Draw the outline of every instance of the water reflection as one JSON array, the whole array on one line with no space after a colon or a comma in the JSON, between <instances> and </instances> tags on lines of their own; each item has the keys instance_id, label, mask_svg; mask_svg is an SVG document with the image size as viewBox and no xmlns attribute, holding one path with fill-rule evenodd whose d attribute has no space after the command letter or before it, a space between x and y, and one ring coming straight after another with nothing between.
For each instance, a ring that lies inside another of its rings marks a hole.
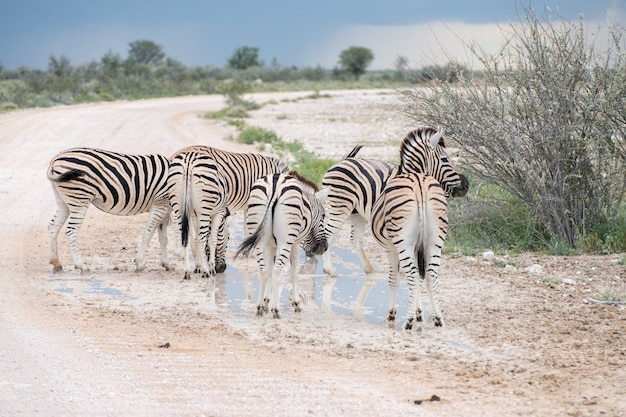
<instances>
[{"instance_id":1,"label":"water reflection","mask_svg":"<svg viewBox=\"0 0 626 417\"><path fill-rule=\"evenodd\" d=\"M323 264L316 258L305 261L304 255L301 260L303 265L299 273L302 298L306 300L305 306L316 307L327 312L360 318L369 322L383 324L386 317L388 308L388 294L387 273L365 274L362 270L358 257L352 251L333 248L333 252L341 257L341 262L334 262L339 276L332 279L322 272ZM256 272L250 274L238 270L230 264L224 274L218 274L217 286L224 289L216 291L214 300L217 305L226 305L232 312L255 311L258 291L258 276ZM281 310L285 311L289 310L290 284L286 273L282 281L280 302ZM405 283L401 283L397 293L398 317L404 317L407 298Z\"/></svg>"}]
</instances>

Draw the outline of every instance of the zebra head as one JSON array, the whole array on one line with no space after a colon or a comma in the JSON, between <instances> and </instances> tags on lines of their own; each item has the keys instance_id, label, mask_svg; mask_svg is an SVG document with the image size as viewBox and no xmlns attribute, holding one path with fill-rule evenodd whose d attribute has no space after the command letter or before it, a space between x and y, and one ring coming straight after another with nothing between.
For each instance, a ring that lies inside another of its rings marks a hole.
<instances>
[{"instance_id":1,"label":"zebra head","mask_svg":"<svg viewBox=\"0 0 626 417\"><path fill-rule=\"evenodd\" d=\"M328 242L325 229L325 210L323 204L330 191L330 186L323 189L312 194L312 198L309 199L309 203L311 207L311 230L309 234L303 242L303 248L305 251L307 257L311 257L324 254L328 248Z\"/></svg>"},{"instance_id":2,"label":"zebra head","mask_svg":"<svg viewBox=\"0 0 626 417\"><path fill-rule=\"evenodd\" d=\"M306 220L310 222L309 231L302 242L302 246L308 258L325 253L328 248L328 242L325 229L325 209L323 204L330 191L330 187L326 187L322 190L313 182L303 176L292 170L289 174L297 179L300 183L304 198L304 204L309 206L310 218Z\"/></svg>"},{"instance_id":3,"label":"zebra head","mask_svg":"<svg viewBox=\"0 0 626 417\"><path fill-rule=\"evenodd\" d=\"M408 133L404 139L400 148L400 165L397 173L421 173L434 177L441 185L447 196L460 197L464 197L469 189L469 181L453 164L447 154L443 134L443 130L438 130L431 127L420 127Z\"/></svg>"}]
</instances>

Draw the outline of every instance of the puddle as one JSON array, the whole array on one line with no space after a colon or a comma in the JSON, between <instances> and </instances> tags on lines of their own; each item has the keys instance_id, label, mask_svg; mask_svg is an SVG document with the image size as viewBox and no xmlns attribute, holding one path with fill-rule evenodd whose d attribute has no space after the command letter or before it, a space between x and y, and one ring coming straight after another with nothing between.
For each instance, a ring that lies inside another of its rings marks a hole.
<instances>
[{"instance_id":1,"label":"puddle","mask_svg":"<svg viewBox=\"0 0 626 417\"><path fill-rule=\"evenodd\" d=\"M323 310L343 315L361 318L369 322L380 324L384 323L387 314L389 293L386 273L379 273L367 275L363 272L357 255L347 249L333 248L333 253L342 258L341 262L333 262L339 276L335 278L328 277L323 272L323 266L321 257L316 257L317 265L308 265L310 273L300 273L300 289L306 298L306 305L314 305ZM218 286L225 294L225 302L230 311L237 312L255 308L258 295L258 274L241 272L229 265L226 271L218 277ZM398 306L398 317L403 318L406 311L405 307L407 300L406 285L402 282L398 289L396 299ZM281 289L280 305L283 310L290 297L289 278L285 275ZM304 256L301 257L301 265L304 261Z\"/></svg>"},{"instance_id":2,"label":"puddle","mask_svg":"<svg viewBox=\"0 0 626 417\"><path fill-rule=\"evenodd\" d=\"M116 288L109 286L104 280L96 279L88 279L72 278L70 279L62 279L61 284L57 291L67 294L71 294L75 292L77 286L87 286L82 291L88 294L97 294L125 298L131 300L138 299Z\"/></svg>"}]
</instances>

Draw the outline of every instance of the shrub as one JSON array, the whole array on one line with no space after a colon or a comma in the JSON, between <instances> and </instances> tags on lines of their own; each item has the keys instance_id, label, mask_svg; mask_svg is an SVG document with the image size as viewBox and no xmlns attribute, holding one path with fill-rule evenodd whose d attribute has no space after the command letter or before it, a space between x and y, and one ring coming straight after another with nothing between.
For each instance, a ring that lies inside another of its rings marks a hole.
<instances>
[{"instance_id":1,"label":"shrub","mask_svg":"<svg viewBox=\"0 0 626 417\"><path fill-rule=\"evenodd\" d=\"M534 13L527 12L525 20L505 34L506 42L502 50L493 55L470 46L470 50L482 67L484 78L477 84L467 72L456 72L457 83L443 81L404 91L401 106L403 111L418 122L444 127L448 136L456 140L467 157L466 167L477 178L506 190L529 215L529 228L534 229L541 225L541 233L535 234L547 248L555 242L563 242L573 248L598 225L615 216L621 205L626 192L626 125L623 115L623 98L626 94L626 55L620 48L621 35L615 29L606 51L597 51L587 37L582 21L577 24L567 21L540 21Z\"/></svg>"}]
</instances>

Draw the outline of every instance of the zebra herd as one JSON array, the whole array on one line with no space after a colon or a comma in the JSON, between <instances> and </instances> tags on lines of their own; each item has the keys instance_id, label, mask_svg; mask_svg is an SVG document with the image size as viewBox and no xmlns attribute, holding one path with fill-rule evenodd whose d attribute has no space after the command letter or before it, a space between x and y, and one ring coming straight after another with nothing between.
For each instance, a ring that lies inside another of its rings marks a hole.
<instances>
[{"instance_id":1,"label":"zebra herd","mask_svg":"<svg viewBox=\"0 0 626 417\"><path fill-rule=\"evenodd\" d=\"M292 305L297 313L302 309L298 290L297 267L300 246L308 256L323 255L323 272L336 277L328 248L333 238L348 220L351 224L353 245L367 273L375 272L363 249L361 241L369 222L374 239L388 252L390 293L388 323L395 323L395 295L400 273L406 277L409 291L409 303L404 329L410 329L415 321L422 321L422 306L419 294L419 282L425 281L429 293L435 326L443 326L443 318L436 300L437 277L448 226L446 198L464 196L470 187L466 177L457 171L447 155L442 131L424 125L408 133L400 147L400 164L396 166L382 161L358 158L359 145L324 174L321 189L274 157L251 153L234 153L206 146L192 146L181 149L168 158L161 155L130 155L90 148L75 148L62 152L52 159L47 173L57 201L57 210L48 227L50 260L55 272L63 270L58 255L57 238L60 230L69 217L66 233L75 268L87 270L78 247L78 233L90 203L106 213L122 215L149 214L135 262L137 271L143 270L146 247L157 228L161 250L161 263L167 270L171 269L167 254L167 227L172 217L185 252L184 280L191 278L190 252L196 252L196 271L207 277L226 270L226 250L229 238L227 221L230 215L243 210L245 221L244 237L236 256L254 254L258 264L260 285L257 307L257 316L270 311L279 319L278 286L282 275L289 267L292 286Z\"/></svg>"}]
</instances>

